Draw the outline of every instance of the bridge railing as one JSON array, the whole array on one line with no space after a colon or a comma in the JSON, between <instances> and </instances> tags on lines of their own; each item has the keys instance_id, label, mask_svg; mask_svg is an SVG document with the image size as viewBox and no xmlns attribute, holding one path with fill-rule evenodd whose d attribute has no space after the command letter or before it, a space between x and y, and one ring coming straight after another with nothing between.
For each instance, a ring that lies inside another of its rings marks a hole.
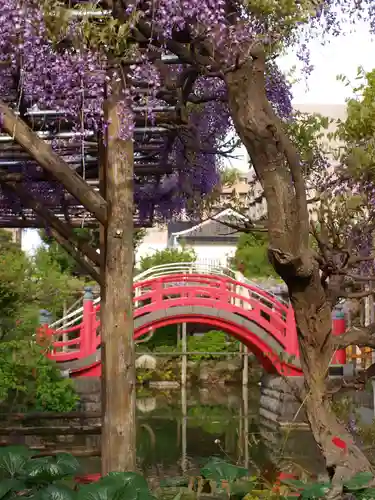
<instances>
[{"instance_id":1,"label":"bridge railing","mask_svg":"<svg viewBox=\"0 0 375 500\"><path fill-rule=\"evenodd\" d=\"M284 301L280 296L276 295L270 291L263 288L258 284L247 279L239 272L226 267L216 266L197 261L195 262L186 262L172 263L155 266L134 276L134 283L137 283L165 276L187 274L200 274L216 276L221 276L237 280L251 287L252 290L259 290L259 295L265 295L273 298L278 302L282 303L287 307L289 306L288 302ZM83 305L62 318L50 324L50 327L55 330L62 330L77 325L78 322L83 320ZM95 305L100 304L100 297L94 300Z\"/></svg>"},{"instance_id":2,"label":"bridge railing","mask_svg":"<svg viewBox=\"0 0 375 500\"><path fill-rule=\"evenodd\" d=\"M273 336L286 349L289 354L296 354L296 348L293 344L295 335L294 315L292 310L265 291L246 283L241 283L234 279L225 275L191 274L185 272L180 274L175 273L158 277L154 277L134 283L134 318L158 310L165 310L175 306L207 306L230 312L244 317L256 323ZM91 300L85 303L80 314L84 315L84 320L78 325L56 330L50 324L49 331L53 338L51 356L62 361L66 361L79 357L83 357L93 353L100 344L100 337L98 333L100 306L96 301ZM65 342L59 339L67 334L72 338ZM70 320L76 321L77 317Z\"/></svg>"}]
</instances>

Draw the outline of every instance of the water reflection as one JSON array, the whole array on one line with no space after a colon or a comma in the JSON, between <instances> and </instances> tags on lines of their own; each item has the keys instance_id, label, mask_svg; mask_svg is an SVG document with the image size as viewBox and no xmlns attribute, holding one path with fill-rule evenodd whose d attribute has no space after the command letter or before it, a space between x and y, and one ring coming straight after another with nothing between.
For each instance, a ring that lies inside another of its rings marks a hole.
<instances>
[{"instance_id":1,"label":"water reflection","mask_svg":"<svg viewBox=\"0 0 375 500\"><path fill-rule=\"evenodd\" d=\"M138 424L137 433L137 451L139 468L149 478L160 478L185 474L193 475L198 474L199 468L212 456L219 456L227 460L247 467L254 472L272 476L278 470L289 472L296 470L307 469L318 474L325 471L315 444L309 432L303 430L287 433L259 419L259 409L260 387L256 385L242 388L214 387L184 391L179 390L168 392L143 390L138 394L137 405ZM87 473L94 473L100 470L99 457L87 459L82 459ZM100 436L85 436L87 447L100 449Z\"/></svg>"},{"instance_id":2,"label":"water reflection","mask_svg":"<svg viewBox=\"0 0 375 500\"><path fill-rule=\"evenodd\" d=\"M143 389L137 395L137 445L138 467L151 481L184 474L197 475L200 468L210 456L219 456L233 463L245 466L255 473L260 473L271 481L279 472L293 473L298 476L305 470L317 476L325 473L325 467L311 434L306 428L293 430L277 427L274 422L259 417L260 386L256 385L240 387L214 386L184 390L167 391ZM82 431L80 435L42 436L22 436L23 443L47 451L68 451L79 456L86 474L100 473L100 435L89 435ZM359 392L345 393L366 424L374 420L373 393ZM93 425L93 420L81 419L76 424L82 427ZM51 426L63 424L51 420ZM39 425L47 425L45 421Z\"/></svg>"}]
</instances>

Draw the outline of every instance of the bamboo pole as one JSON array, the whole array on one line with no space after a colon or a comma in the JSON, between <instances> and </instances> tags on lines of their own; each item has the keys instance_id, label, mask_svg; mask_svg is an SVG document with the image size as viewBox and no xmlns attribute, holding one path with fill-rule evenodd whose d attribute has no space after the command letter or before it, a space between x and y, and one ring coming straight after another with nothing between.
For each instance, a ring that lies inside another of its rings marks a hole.
<instances>
[{"instance_id":1,"label":"bamboo pole","mask_svg":"<svg viewBox=\"0 0 375 500\"><path fill-rule=\"evenodd\" d=\"M181 385L182 387L186 387L187 377L187 333L186 323L182 323L182 352L181 373Z\"/></svg>"},{"instance_id":2,"label":"bamboo pole","mask_svg":"<svg viewBox=\"0 0 375 500\"><path fill-rule=\"evenodd\" d=\"M182 417L182 445L182 459L181 464L182 472L185 473L187 469L187 397L186 386L183 385L181 388L181 395Z\"/></svg>"}]
</instances>

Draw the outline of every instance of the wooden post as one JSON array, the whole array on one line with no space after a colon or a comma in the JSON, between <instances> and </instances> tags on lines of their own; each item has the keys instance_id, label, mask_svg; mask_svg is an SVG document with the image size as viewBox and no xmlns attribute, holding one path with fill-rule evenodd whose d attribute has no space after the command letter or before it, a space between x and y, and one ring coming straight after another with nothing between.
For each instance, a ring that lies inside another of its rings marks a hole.
<instances>
[{"instance_id":1,"label":"wooden post","mask_svg":"<svg viewBox=\"0 0 375 500\"><path fill-rule=\"evenodd\" d=\"M242 382L243 386L248 386L248 376L249 366L248 347L245 345L243 345L243 365L242 378Z\"/></svg>"},{"instance_id":2,"label":"wooden post","mask_svg":"<svg viewBox=\"0 0 375 500\"><path fill-rule=\"evenodd\" d=\"M186 386L181 386L181 395L182 417L182 462L181 464L182 472L185 473L187 469L187 399ZM186 328L186 323L185 326Z\"/></svg>"},{"instance_id":3,"label":"wooden post","mask_svg":"<svg viewBox=\"0 0 375 500\"><path fill-rule=\"evenodd\" d=\"M95 340L96 335L94 335L94 308L92 288L90 287L85 287L85 293L83 303L83 309L82 328L81 333L80 352L82 357L89 356L95 352Z\"/></svg>"},{"instance_id":4,"label":"wooden post","mask_svg":"<svg viewBox=\"0 0 375 500\"><path fill-rule=\"evenodd\" d=\"M243 439L244 453L244 467L248 469L249 463L249 419L248 396L248 386L243 384L242 390L242 394L244 413Z\"/></svg>"},{"instance_id":5,"label":"wooden post","mask_svg":"<svg viewBox=\"0 0 375 500\"><path fill-rule=\"evenodd\" d=\"M111 76L111 94L106 103L107 136L106 141L106 199L108 211L105 240L104 289L105 294L101 312L102 358L102 376L104 383L104 392L102 396L102 475L114 471L134 471L136 467L135 402L135 357L133 335L133 262L134 258L133 245L133 178L134 174L133 157L134 152L132 139L124 141L120 139L119 103L122 96L122 77L114 71Z\"/></svg>"},{"instance_id":6,"label":"wooden post","mask_svg":"<svg viewBox=\"0 0 375 500\"><path fill-rule=\"evenodd\" d=\"M63 316L64 320L63 322L62 329L65 330L66 328L66 320L65 318L67 314L67 304L66 300L64 300L63 305ZM62 337L62 341L66 343L69 339L69 337L68 333L63 333ZM68 350L68 346L64 345L62 349L63 352L67 352Z\"/></svg>"},{"instance_id":7,"label":"wooden post","mask_svg":"<svg viewBox=\"0 0 375 500\"><path fill-rule=\"evenodd\" d=\"M183 388L186 387L187 377L187 354L186 356L187 348L187 332L186 323L182 323L182 352L181 373L181 385Z\"/></svg>"}]
</instances>

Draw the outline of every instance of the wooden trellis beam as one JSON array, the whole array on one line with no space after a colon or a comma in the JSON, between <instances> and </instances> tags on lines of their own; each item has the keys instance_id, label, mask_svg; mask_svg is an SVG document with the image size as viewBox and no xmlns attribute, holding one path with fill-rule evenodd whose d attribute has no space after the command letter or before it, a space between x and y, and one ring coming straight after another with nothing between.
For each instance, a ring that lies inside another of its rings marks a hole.
<instances>
[{"instance_id":1,"label":"wooden trellis beam","mask_svg":"<svg viewBox=\"0 0 375 500\"><path fill-rule=\"evenodd\" d=\"M55 179L62 183L66 190L72 194L78 201L102 223L105 224L107 215L107 205L105 200L93 188L89 186L81 176L71 169L67 163L58 155L54 152L50 145L42 139L21 119L0 99L1 129L7 133L45 170L52 174Z\"/></svg>"},{"instance_id":2,"label":"wooden trellis beam","mask_svg":"<svg viewBox=\"0 0 375 500\"><path fill-rule=\"evenodd\" d=\"M55 230L51 228L51 233L54 238L79 265L100 285L102 285L102 281L100 273L82 256L72 243L67 240L60 234Z\"/></svg>"},{"instance_id":3,"label":"wooden trellis beam","mask_svg":"<svg viewBox=\"0 0 375 500\"><path fill-rule=\"evenodd\" d=\"M19 197L23 205L31 209L52 228L61 235L61 237L72 243L73 241L78 249L85 255L95 264L100 267L103 260L100 254L86 242L77 236L72 227L67 223L60 220L47 208L38 200L34 197L21 186L13 182L5 182L0 179L0 183L9 189Z\"/></svg>"}]
</instances>

